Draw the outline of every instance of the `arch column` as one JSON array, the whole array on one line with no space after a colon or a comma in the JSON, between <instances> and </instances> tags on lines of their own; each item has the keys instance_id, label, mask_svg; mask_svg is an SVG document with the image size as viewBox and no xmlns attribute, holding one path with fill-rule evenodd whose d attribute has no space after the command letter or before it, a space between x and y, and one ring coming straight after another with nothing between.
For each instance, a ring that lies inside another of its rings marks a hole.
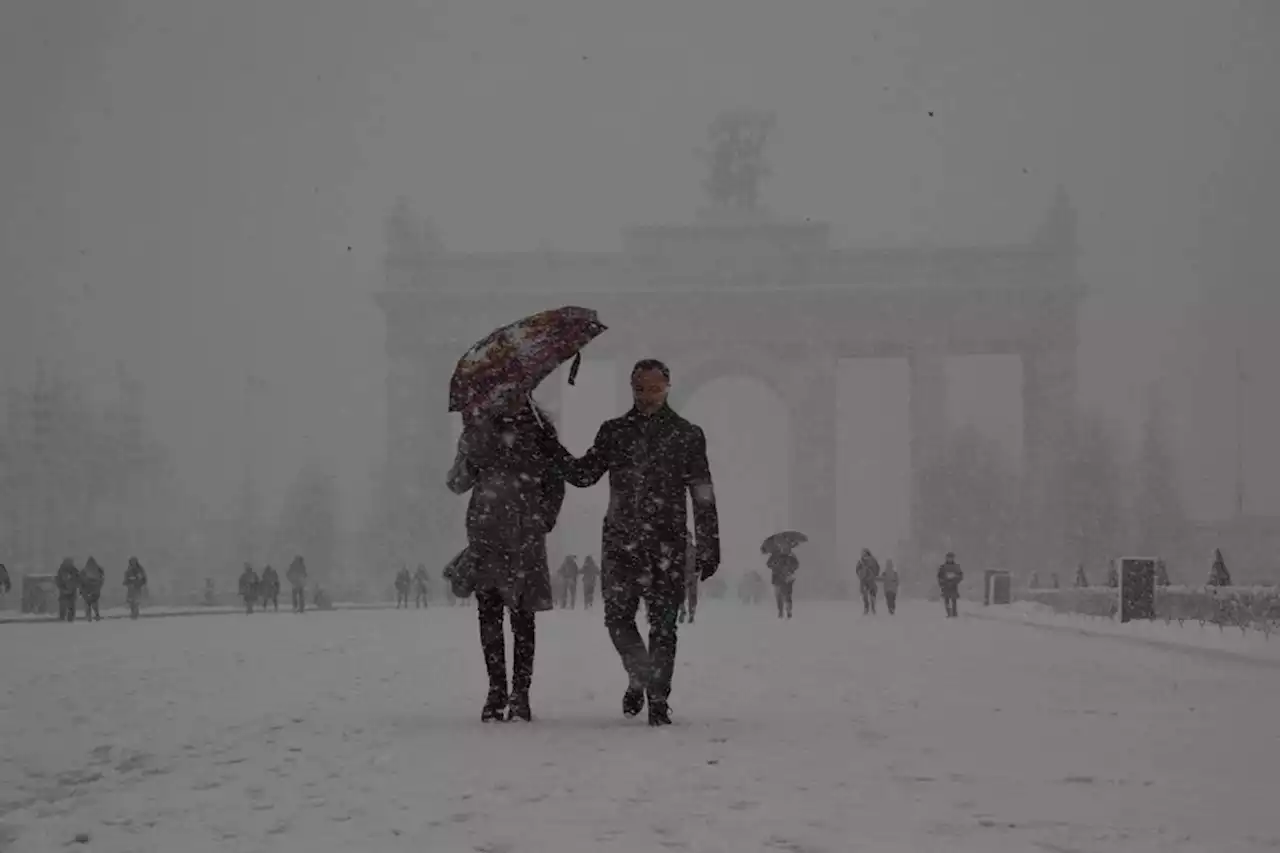
<instances>
[{"instance_id":1,"label":"arch column","mask_svg":"<svg viewBox=\"0 0 1280 853\"><path fill-rule=\"evenodd\" d=\"M1076 352L1071 341L1051 341L1024 351L1021 357L1023 372L1023 498L1025 539L1019 550L1026 570L1036 569L1061 572L1068 569L1065 502L1066 462L1073 442L1077 385Z\"/></svg>"},{"instance_id":2,"label":"arch column","mask_svg":"<svg viewBox=\"0 0 1280 853\"><path fill-rule=\"evenodd\" d=\"M793 376L782 390L790 415L790 515L793 527L810 537L800 552L802 568L798 590L806 597L837 598L851 595L848 576L850 570L838 549L839 510L837 488L838 454L837 426L838 406L837 361L833 354L819 354L794 362Z\"/></svg>"},{"instance_id":3,"label":"arch column","mask_svg":"<svg viewBox=\"0 0 1280 853\"><path fill-rule=\"evenodd\" d=\"M924 479L929 465L944 449L948 431L947 404L946 349L934 344L925 342L916 345L908 354L909 380L910 517L909 522L911 553L903 556L907 561L906 570L913 572L927 571L929 567L924 566L923 544L926 540L925 517L922 510L924 497Z\"/></svg>"},{"instance_id":4,"label":"arch column","mask_svg":"<svg viewBox=\"0 0 1280 853\"><path fill-rule=\"evenodd\" d=\"M447 387L457 356L453 350L424 344L416 330L401 329L392 321L387 341L388 373L386 383L387 413L387 437L383 492L388 559L411 562L434 560L448 544L459 539L455 523L458 497L448 491L445 481L455 448L453 440L453 415L447 412ZM383 571L388 567L370 567L373 572Z\"/></svg>"}]
</instances>

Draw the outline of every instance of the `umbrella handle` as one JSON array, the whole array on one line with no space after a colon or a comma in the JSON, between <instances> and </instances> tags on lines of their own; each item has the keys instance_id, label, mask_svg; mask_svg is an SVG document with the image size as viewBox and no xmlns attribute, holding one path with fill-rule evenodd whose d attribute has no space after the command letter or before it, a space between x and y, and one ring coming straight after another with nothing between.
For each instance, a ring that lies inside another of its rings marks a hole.
<instances>
[{"instance_id":1,"label":"umbrella handle","mask_svg":"<svg viewBox=\"0 0 1280 853\"><path fill-rule=\"evenodd\" d=\"M568 378L568 384L575 387L577 377L582 361L581 351L575 352L575 354L570 366Z\"/></svg>"}]
</instances>

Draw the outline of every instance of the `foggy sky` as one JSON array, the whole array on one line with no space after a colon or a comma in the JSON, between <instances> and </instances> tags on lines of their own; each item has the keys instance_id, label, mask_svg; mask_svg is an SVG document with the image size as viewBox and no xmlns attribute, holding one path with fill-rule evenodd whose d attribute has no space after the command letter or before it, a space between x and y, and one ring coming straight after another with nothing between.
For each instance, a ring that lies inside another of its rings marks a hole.
<instances>
[{"instance_id":1,"label":"foggy sky","mask_svg":"<svg viewBox=\"0 0 1280 853\"><path fill-rule=\"evenodd\" d=\"M1268 0L1127 0L1119 3L1048 0L918 0L857 5L839 0L657 0L639 5L563 0L368 0L8 0L0 6L0 247L4 278L0 340L10 382L39 354L63 354L103 383L120 357L148 384L150 412L188 484L214 504L231 500L247 435L271 499L306 458L321 456L337 469L351 512L365 508L368 468L384 449L382 320L367 296L380 280L381 221L397 195L408 195L454 249L613 249L627 224L686 221L701 202L694 151L713 112L741 104L776 109L781 123L765 198L777 212L831 221L837 242L863 244L1014 242L1031 232L1060 183L1080 211L1083 275L1096 294L1082 314L1081 396L1132 427L1148 382L1167 381L1175 400L1189 507L1199 516L1226 515L1232 490L1230 367L1220 356L1242 342L1256 363L1280 363L1274 337L1280 200L1273 153L1280 126L1275 99L1280 12ZM1280 383L1257 369L1249 411L1251 509L1280 512L1280 457L1260 445L1280 427ZM1017 411L1016 383L997 377L952 392L961 413ZM250 428L241 424L243 376L249 369L270 383ZM61 299L61 326L49 309Z\"/></svg>"}]
</instances>

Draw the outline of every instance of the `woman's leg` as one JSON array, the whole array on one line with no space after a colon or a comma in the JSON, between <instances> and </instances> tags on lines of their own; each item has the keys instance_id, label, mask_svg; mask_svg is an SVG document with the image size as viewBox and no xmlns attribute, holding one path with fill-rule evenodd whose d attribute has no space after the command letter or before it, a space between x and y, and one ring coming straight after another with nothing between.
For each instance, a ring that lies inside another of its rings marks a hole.
<instances>
[{"instance_id":1,"label":"woman's leg","mask_svg":"<svg viewBox=\"0 0 1280 853\"><path fill-rule=\"evenodd\" d=\"M529 694L534 666L536 643L536 624L534 611L510 610L509 615L513 639L512 691L510 705L510 718L529 721L531 717Z\"/></svg>"},{"instance_id":2,"label":"woman's leg","mask_svg":"<svg viewBox=\"0 0 1280 853\"><path fill-rule=\"evenodd\" d=\"M489 721L503 719L508 701L508 693L503 625L504 602L501 594L495 590L476 590L476 596L481 645L489 680L489 689L481 720Z\"/></svg>"},{"instance_id":3,"label":"woman's leg","mask_svg":"<svg viewBox=\"0 0 1280 853\"><path fill-rule=\"evenodd\" d=\"M783 618L784 614L784 606L785 600L784 585L780 583L774 585L775 591L775 600L777 608L777 614L778 618Z\"/></svg>"}]
</instances>

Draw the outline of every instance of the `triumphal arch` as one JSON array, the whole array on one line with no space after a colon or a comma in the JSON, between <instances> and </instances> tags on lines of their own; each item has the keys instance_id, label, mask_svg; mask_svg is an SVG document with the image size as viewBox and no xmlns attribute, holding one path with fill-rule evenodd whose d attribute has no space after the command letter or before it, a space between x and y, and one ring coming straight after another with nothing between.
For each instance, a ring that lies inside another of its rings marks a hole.
<instances>
[{"instance_id":1,"label":"triumphal arch","mask_svg":"<svg viewBox=\"0 0 1280 853\"><path fill-rule=\"evenodd\" d=\"M995 246L863 249L833 248L824 222L778 220L754 210L719 210L682 224L635 227L624 232L621 251L595 254L541 252L476 254L435 253L404 263L389 255L386 287L375 296L387 321L387 506L395 507L406 540L422 555L440 551L431 545L456 518L457 499L445 490L444 477L453 452L451 415L446 413L448 378L460 353L494 327L541 309L573 304L596 309L610 329L583 356L615 363L619 388L626 388L628 369L641 356L661 357L674 369L672 403L678 409L705 383L727 376L748 376L768 385L790 412L790 499L792 525L810 535L805 557L807 591L831 595L846 589L857 554L837 554L836 532L842 522L836 499L837 365L842 358L903 358L909 365L912 536L919 543L921 477L928 459L940 450L947 432L945 361L948 356L1015 355L1022 363L1025 539L1041 563L1064 557L1063 452L1076 406L1077 309L1084 290L1078 277L1075 217L1065 193L1059 190L1040 222L1021 242ZM538 395L554 409L554 386Z\"/></svg>"}]
</instances>

